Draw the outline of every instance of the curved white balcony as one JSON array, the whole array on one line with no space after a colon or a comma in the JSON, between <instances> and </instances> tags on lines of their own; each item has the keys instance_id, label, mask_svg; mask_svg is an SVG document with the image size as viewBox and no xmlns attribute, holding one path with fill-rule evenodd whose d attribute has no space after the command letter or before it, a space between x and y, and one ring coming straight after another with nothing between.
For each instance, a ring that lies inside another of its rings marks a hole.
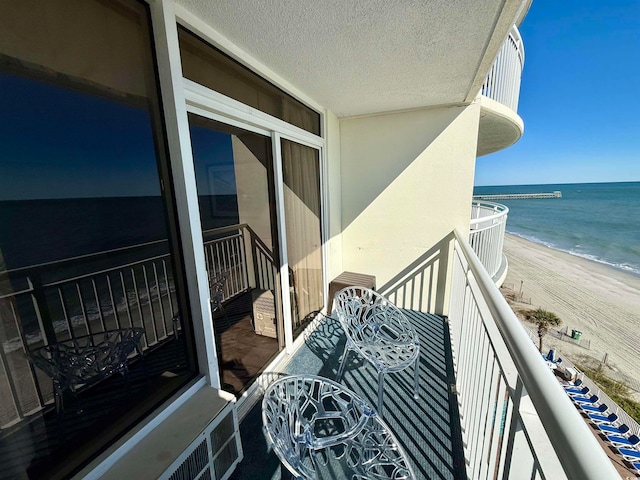
<instances>
[{"instance_id":1,"label":"curved white balcony","mask_svg":"<svg viewBox=\"0 0 640 480\"><path fill-rule=\"evenodd\" d=\"M524 62L524 48L520 34L516 26L513 26L501 48L486 78L481 90L481 94L504 105L517 112L519 98L521 78Z\"/></svg>"},{"instance_id":2,"label":"curved white balcony","mask_svg":"<svg viewBox=\"0 0 640 480\"><path fill-rule=\"evenodd\" d=\"M484 201L473 201L472 206L469 242L481 262L493 280L498 286L502 284L507 272L507 260L503 253L504 237L509 208L500 204Z\"/></svg>"},{"instance_id":3,"label":"curved white balcony","mask_svg":"<svg viewBox=\"0 0 640 480\"><path fill-rule=\"evenodd\" d=\"M525 60L523 41L517 28L514 24L500 49L482 86L480 101L482 110L480 124L477 156L483 155L503 149L513 144L522 136L524 129L524 124L517 113L522 72Z\"/></svg>"}]
</instances>

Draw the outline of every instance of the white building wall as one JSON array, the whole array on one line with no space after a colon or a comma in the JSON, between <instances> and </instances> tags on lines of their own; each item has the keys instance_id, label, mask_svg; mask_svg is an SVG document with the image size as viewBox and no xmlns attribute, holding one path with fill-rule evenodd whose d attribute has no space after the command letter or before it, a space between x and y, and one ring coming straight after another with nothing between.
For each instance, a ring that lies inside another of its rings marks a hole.
<instances>
[{"instance_id":1,"label":"white building wall","mask_svg":"<svg viewBox=\"0 0 640 480\"><path fill-rule=\"evenodd\" d=\"M327 265L326 279L327 283L343 272L342 247L342 210L341 187L341 166L340 121L333 113L327 111L325 116L326 148L326 193L324 211L329 220L324 224L328 226L327 237Z\"/></svg>"},{"instance_id":2,"label":"white building wall","mask_svg":"<svg viewBox=\"0 0 640 480\"><path fill-rule=\"evenodd\" d=\"M421 293L418 303L397 302L406 307L424 308L437 313L446 313L446 292L444 288L448 274L441 266L449 264L448 236L456 227L464 234L469 228L480 106L475 102L471 105L426 109L340 120L343 270L376 275L378 291L390 295L398 285L417 278L415 272L418 267L435 282L431 291Z\"/></svg>"}]
</instances>

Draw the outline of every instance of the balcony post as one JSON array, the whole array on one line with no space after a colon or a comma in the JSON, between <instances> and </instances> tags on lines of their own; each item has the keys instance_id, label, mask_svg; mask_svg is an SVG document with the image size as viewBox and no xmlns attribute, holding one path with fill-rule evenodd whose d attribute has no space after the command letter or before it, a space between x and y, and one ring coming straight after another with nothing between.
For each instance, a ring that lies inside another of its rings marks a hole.
<instances>
[{"instance_id":1,"label":"balcony post","mask_svg":"<svg viewBox=\"0 0 640 480\"><path fill-rule=\"evenodd\" d=\"M43 339L45 345L55 344L57 340L51 316L42 285L40 275L37 271L29 272L27 279L28 285L31 292L31 296L35 313Z\"/></svg>"},{"instance_id":2,"label":"balcony post","mask_svg":"<svg viewBox=\"0 0 640 480\"><path fill-rule=\"evenodd\" d=\"M523 383L519 375L518 376L515 389L513 396L512 414L510 422L509 432L505 449L504 459L505 457L503 474L502 476L503 480L508 480L511 468L516 431L518 427L519 420L519 416L517 413L520 409L520 403L523 392Z\"/></svg>"}]
</instances>

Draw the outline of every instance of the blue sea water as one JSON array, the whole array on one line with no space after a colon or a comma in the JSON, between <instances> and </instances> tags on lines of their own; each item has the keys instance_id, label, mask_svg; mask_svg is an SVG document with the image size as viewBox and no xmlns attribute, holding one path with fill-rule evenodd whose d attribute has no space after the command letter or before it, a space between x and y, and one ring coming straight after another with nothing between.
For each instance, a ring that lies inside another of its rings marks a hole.
<instances>
[{"instance_id":1,"label":"blue sea water","mask_svg":"<svg viewBox=\"0 0 640 480\"><path fill-rule=\"evenodd\" d=\"M142 197L113 197L0 201L0 272L5 269L14 269L122 248L167 239L167 221L163 201L160 196ZM215 196L200 196L201 222L205 230L238 223L236 195L219 195ZM216 214L216 208L236 213L222 217Z\"/></svg>"},{"instance_id":2,"label":"blue sea water","mask_svg":"<svg viewBox=\"0 0 640 480\"><path fill-rule=\"evenodd\" d=\"M537 243L622 270L640 276L640 182L619 182L613 183L562 184L475 187L474 195L484 194L562 192L562 198L544 199L495 200L509 208L506 231Z\"/></svg>"}]
</instances>

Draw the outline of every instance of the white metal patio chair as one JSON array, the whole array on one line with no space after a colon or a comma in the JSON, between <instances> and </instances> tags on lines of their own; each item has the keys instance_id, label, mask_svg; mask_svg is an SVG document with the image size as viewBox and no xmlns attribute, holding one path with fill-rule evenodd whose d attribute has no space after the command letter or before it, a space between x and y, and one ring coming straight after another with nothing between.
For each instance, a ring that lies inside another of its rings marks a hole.
<instances>
[{"instance_id":1,"label":"white metal patio chair","mask_svg":"<svg viewBox=\"0 0 640 480\"><path fill-rule=\"evenodd\" d=\"M298 479L384 479L407 480L416 478L406 455L387 425L373 409L353 392L341 385L326 378L315 376L287 376L274 381L266 390L262 404L263 429L268 442L284 466Z\"/></svg>"},{"instance_id":2,"label":"white metal patio chair","mask_svg":"<svg viewBox=\"0 0 640 480\"><path fill-rule=\"evenodd\" d=\"M373 364L378 372L378 411L382 416L383 406L384 376L388 373L398 372L413 364L414 368L414 398L418 400L419 382L419 338L406 316L388 299L365 287L354 286L343 289L336 293L334 299L334 310L346 334L347 340L337 376L337 382L342 379L349 352L352 350L358 353L366 360Z\"/></svg>"}]
</instances>

